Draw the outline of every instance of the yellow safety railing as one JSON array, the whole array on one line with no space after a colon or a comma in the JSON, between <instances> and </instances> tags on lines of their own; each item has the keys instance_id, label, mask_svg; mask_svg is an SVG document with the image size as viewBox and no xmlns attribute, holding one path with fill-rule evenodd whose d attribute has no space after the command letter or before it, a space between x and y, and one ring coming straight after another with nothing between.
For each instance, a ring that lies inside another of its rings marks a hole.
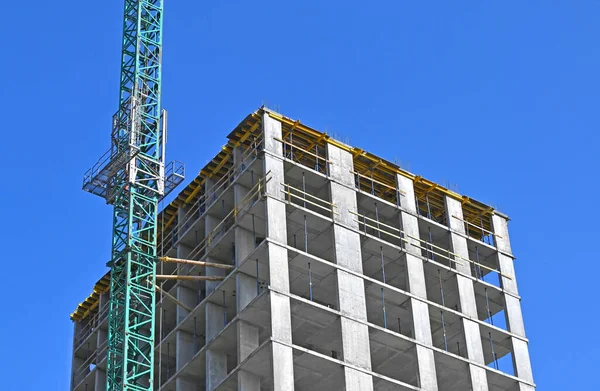
<instances>
[{"instance_id":1,"label":"yellow safety railing","mask_svg":"<svg viewBox=\"0 0 600 391\"><path fill-rule=\"evenodd\" d=\"M230 168L224 176L223 176L208 190L211 194L202 194L197 202L182 216L181 221L162 238L158 248L163 255L172 247L180 234L185 234L185 231L207 210L216 202L219 196L224 193L229 186L234 181L237 176L243 172L242 165L247 165L253 161L250 157L258 155L258 150L262 142L262 137L253 143L254 147L246 149L242 156L241 162Z\"/></svg>"},{"instance_id":2,"label":"yellow safety railing","mask_svg":"<svg viewBox=\"0 0 600 391\"><path fill-rule=\"evenodd\" d=\"M308 150L296 144L291 141L285 140L277 137L273 137L273 139L279 142L284 146L283 150L284 156L288 157L286 155L287 149L284 147L289 146L290 155L289 156L290 159L296 162L312 169L316 171L321 172L320 168L323 167L326 175L328 173L330 161L325 156L321 156L317 153ZM315 161L310 161L306 156L312 157ZM301 153L294 155L294 151L300 151ZM307 163L314 163L313 168Z\"/></svg>"},{"instance_id":3,"label":"yellow safety railing","mask_svg":"<svg viewBox=\"0 0 600 391\"><path fill-rule=\"evenodd\" d=\"M349 170L355 177L355 185L358 190L367 192L386 201L394 203L398 206L400 206L400 197L406 195L405 192L395 187L376 179L372 176L368 176L354 170ZM388 197L388 193L393 193L394 195L393 200Z\"/></svg>"},{"instance_id":4,"label":"yellow safety railing","mask_svg":"<svg viewBox=\"0 0 600 391\"><path fill-rule=\"evenodd\" d=\"M478 240L483 241L483 237L490 236L494 238L494 244L496 242L495 238L501 238L503 237L489 230L485 229L481 226L475 224L465 220L453 214L452 217L462 222L465 226L465 231L469 236ZM481 237L473 236L471 232L474 231L468 228L473 227L475 231L481 231Z\"/></svg>"},{"instance_id":5,"label":"yellow safety railing","mask_svg":"<svg viewBox=\"0 0 600 391\"><path fill-rule=\"evenodd\" d=\"M302 207L306 207L305 203L321 210L338 215L340 214L335 210L337 207L336 205L292 186L286 183L280 183L283 187L283 191L285 194L286 200L289 204L293 204ZM293 201L295 200L300 200L300 203Z\"/></svg>"},{"instance_id":6,"label":"yellow safety railing","mask_svg":"<svg viewBox=\"0 0 600 391\"><path fill-rule=\"evenodd\" d=\"M79 366L73 370L73 384L74 388L83 381L85 377L92 371L91 366L94 365L94 366L98 365L103 358L107 349L107 344L108 340L107 339L101 343L95 350L91 352L90 356Z\"/></svg>"},{"instance_id":7,"label":"yellow safety railing","mask_svg":"<svg viewBox=\"0 0 600 391\"><path fill-rule=\"evenodd\" d=\"M95 331L104 320L108 314L109 306L108 302L100 308L98 312L91 317L86 323L84 327L78 332L74 339L74 345L75 349L91 334Z\"/></svg>"},{"instance_id":8,"label":"yellow safety railing","mask_svg":"<svg viewBox=\"0 0 600 391\"><path fill-rule=\"evenodd\" d=\"M456 264L464 264L463 262L469 263L485 269L489 271L494 272L503 277L510 279L514 278L503 273L498 270L459 255L427 241L406 233L400 229L380 222L375 219L366 216L353 211L348 212L358 217L354 220L365 227L365 229L361 231L366 234L366 227L373 229L387 235L401 240L404 242L434 255L445 259ZM367 223L367 221L376 223L377 225ZM390 232L383 229L381 227L387 228Z\"/></svg>"},{"instance_id":9,"label":"yellow safety railing","mask_svg":"<svg viewBox=\"0 0 600 391\"><path fill-rule=\"evenodd\" d=\"M190 260L197 260L202 259L207 255L207 251L214 242L223 233L229 229L250 210L247 207L264 197L266 185L270 180L270 170L265 176L261 178L223 219L192 249L187 257ZM183 270L179 264L170 275L189 276L196 270L197 265L188 265L192 266L187 270L187 274L177 274Z\"/></svg>"}]
</instances>

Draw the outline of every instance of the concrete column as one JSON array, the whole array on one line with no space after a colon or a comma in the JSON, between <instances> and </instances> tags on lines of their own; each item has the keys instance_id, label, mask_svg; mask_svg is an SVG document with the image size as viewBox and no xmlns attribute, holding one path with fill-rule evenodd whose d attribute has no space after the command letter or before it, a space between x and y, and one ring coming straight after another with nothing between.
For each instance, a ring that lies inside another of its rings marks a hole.
<instances>
[{"instance_id":1,"label":"concrete column","mask_svg":"<svg viewBox=\"0 0 600 391\"><path fill-rule=\"evenodd\" d=\"M335 262L339 265L358 273L363 273L359 234L337 223L359 229L350 211L357 211L356 192L354 188L353 165L353 159L351 154L332 144L327 144L327 155L330 162L330 192L333 204L337 206L338 215L334 215L334 246ZM368 326L355 320L342 316L341 323L343 354L344 362L371 371L371 358ZM367 318L365 290L363 279L345 271L337 270L339 310L344 315L366 322ZM346 391L364 391L373 390L373 383L372 376L348 367L344 367Z\"/></svg>"},{"instance_id":2,"label":"concrete column","mask_svg":"<svg viewBox=\"0 0 600 391\"><path fill-rule=\"evenodd\" d=\"M238 364L244 361L259 345L259 328L253 325L242 321L237 322L237 336ZM237 313L239 314L257 295L257 281L254 277L238 272L236 276L236 293ZM254 249L255 245L253 233L241 227L236 227L234 232L235 238L235 254L236 268L240 265ZM260 391L260 378L252 373L241 371L238 375L238 391ZM235 183L234 186L234 197L236 206L247 194L249 189L240 184ZM234 150L234 163L241 164L240 158L241 154L240 149Z\"/></svg>"},{"instance_id":3,"label":"concrete column","mask_svg":"<svg viewBox=\"0 0 600 391\"><path fill-rule=\"evenodd\" d=\"M413 321L414 337L420 344L416 344L416 352L418 367L419 385L423 390L432 391L438 391L434 353L432 349L432 336L428 305L423 301L411 298L411 304ZM397 175L397 181L398 189L405 193L400 198L400 202L403 209L400 214L401 227L405 234L415 237L419 237L418 220L415 215L417 211L416 206L413 180L402 175ZM423 261L421 259L421 249L406 242L407 286L410 292L420 298L427 299ZM411 243L418 244L418 242L408 238Z\"/></svg>"},{"instance_id":4,"label":"concrete column","mask_svg":"<svg viewBox=\"0 0 600 391\"><path fill-rule=\"evenodd\" d=\"M216 181L212 178L207 177L206 176L205 181L206 206L207 208L216 200L217 196L215 190L215 185Z\"/></svg>"},{"instance_id":5,"label":"concrete column","mask_svg":"<svg viewBox=\"0 0 600 391\"><path fill-rule=\"evenodd\" d=\"M103 317L98 320L99 321L97 333L97 346L102 346L102 344L107 344L108 336L108 325L106 330L101 328L100 329L100 325L109 315L108 311L106 311ZM98 307L100 311L103 311L106 305L109 305L110 297L109 293L105 292L99 296L99 303ZM99 357L99 361L101 361L103 357ZM105 356L108 353L104 352Z\"/></svg>"},{"instance_id":6,"label":"concrete column","mask_svg":"<svg viewBox=\"0 0 600 391\"><path fill-rule=\"evenodd\" d=\"M70 388L71 390L75 387L78 380L75 375L75 372L84 361L76 357L75 352L77 342L76 338L81 330L82 326L81 322L77 321L73 321L73 330L72 353L71 377Z\"/></svg>"},{"instance_id":7,"label":"concrete column","mask_svg":"<svg viewBox=\"0 0 600 391\"><path fill-rule=\"evenodd\" d=\"M245 164L243 161L243 155L244 151L243 147L235 147L233 151L233 157L234 167L236 167L236 174L245 168Z\"/></svg>"},{"instance_id":8,"label":"concrete column","mask_svg":"<svg viewBox=\"0 0 600 391\"><path fill-rule=\"evenodd\" d=\"M206 349L206 391L212 391L227 375L227 356L225 353L212 349ZM224 311L223 307L207 301L206 306L206 338L207 344L223 329L225 324L224 319Z\"/></svg>"},{"instance_id":9,"label":"concrete column","mask_svg":"<svg viewBox=\"0 0 600 391\"><path fill-rule=\"evenodd\" d=\"M499 251L497 254L498 265L502 274L509 277L501 277L502 288L509 294L504 296L505 299L509 330L513 333L520 336L525 337L524 325L522 315L520 300L514 296L518 296L518 290L514 266L514 261L512 257ZM500 236L493 236L498 249L503 251L508 254L512 254L508 234L508 219L495 213L492 218L493 230Z\"/></svg>"},{"instance_id":10,"label":"concrete column","mask_svg":"<svg viewBox=\"0 0 600 391\"><path fill-rule=\"evenodd\" d=\"M206 275L209 276L218 276L225 277L228 271L224 269L211 267L205 267ZM216 288L222 281L205 281L206 291L207 296L216 289ZM207 256L206 260L207 262L216 263L222 263L221 261Z\"/></svg>"},{"instance_id":11,"label":"concrete column","mask_svg":"<svg viewBox=\"0 0 600 391\"><path fill-rule=\"evenodd\" d=\"M104 293L102 293L99 297L99 307L101 310L104 306L109 304L110 300L110 295L108 291ZM104 315L107 316L108 316L108 312Z\"/></svg>"},{"instance_id":12,"label":"concrete column","mask_svg":"<svg viewBox=\"0 0 600 391\"><path fill-rule=\"evenodd\" d=\"M197 294L194 290L184 286L177 286L176 291L176 297L181 303L189 308L194 308L197 304ZM176 307L177 325L181 322L189 315L189 311L181 306L177 305Z\"/></svg>"},{"instance_id":13,"label":"concrete column","mask_svg":"<svg viewBox=\"0 0 600 391\"><path fill-rule=\"evenodd\" d=\"M238 374L238 391L260 391L260 378L252 373L241 370Z\"/></svg>"},{"instance_id":14,"label":"concrete column","mask_svg":"<svg viewBox=\"0 0 600 391\"><path fill-rule=\"evenodd\" d=\"M206 236L211 238L211 242L217 240L218 236L217 232L213 232L221 220L208 213L205 216L205 228ZM207 276L226 276L226 270L224 269L210 267L206 267L205 272ZM221 281L206 281L205 286L207 297L219 285ZM206 179L207 193L207 207L213 198L211 189L209 190L213 185L213 179ZM213 263L221 263L220 261L209 257L207 257L205 261ZM206 249L208 252L212 245L207 242L206 245Z\"/></svg>"},{"instance_id":15,"label":"concrete column","mask_svg":"<svg viewBox=\"0 0 600 391\"><path fill-rule=\"evenodd\" d=\"M194 355L194 346L193 335L180 330L176 334L176 347L175 351L176 365L175 372L179 371L188 362L189 362ZM175 387L176 391L196 391L196 384L179 377L175 380Z\"/></svg>"},{"instance_id":16,"label":"concrete column","mask_svg":"<svg viewBox=\"0 0 600 391\"><path fill-rule=\"evenodd\" d=\"M227 374L227 357L225 353L220 352L210 349L206 351L206 390L211 391L215 388L226 378Z\"/></svg>"},{"instance_id":17,"label":"concrete column","mask_svg":"<svg viewBox=\"0 0 600 391\"><path fill-rule=\"evenodd\" d=\"M463 222L463 216L462 205L460 201L445 195L445 200L446 214L450 230L450 248L452 252L468 260L469 258L467 239L455 232L465 234L465 228ZM485 365L480 329L478 323L466 318L461 318L466 344L467 358L479 364ZM473 281L462 275L456 274L459 298L460 311L471 318L478 319ZM473 391L488 391L488 386L486 372L484 368L469 363L469 372ZM465 261L458 260L462 263L456 263L456 269L464 274L471 275L471 264ZM459 220L451 216L456 216L462 220Z\"/></svg>"},{"instance_id":18,"label":"concrete column","mask_svg":"<svg viewBox=\"0 0 600 391\"><path fill-rule=\"evenodd\" d=\"M108 330L106 329L98 329L97 333L97 346L101 346L103 344L107 344L108 334ZM100 362L102 358L103 357L100 357Z\"/></svg>"},{"instance_id":19,"label":"concrete column","mask_svg":"<svg viewBox=\"0 0 600 391\"><path fill-rule=\"evenodd\" d=\"M287 244L286 210L283 201L284 197L281 190L281 183L285 183L282 144L274 138L282 139L282 126L280 122L272 118L265 112L263 116L263 126L265 150L264 159L264 172L269 174L271 178L265 189L267 197L265 201L266 227L266 233L268 238L274 241ZM292 344L291 316L290 301L289 297L276 292L270 291L272 353L274 390L294 391L293 349L288 345ZM289 288L288 254L286 249L269 241L267 248L269 263L269 287L278 291L288 293Z\"/></svg>"},{"instance_id":20,"label":"concrete column","mask_svg":"<svg viewBox=\"0 0 600 391\"><path fill-rule=\"evenodd\" d=\"M178 243L176 250L176 257L182 259L189 259L189 256L193 248L182 243ZM184 229L183 220L186 213L186 208L180 207L178 210L178 230L180 234L184 234ZM191 269L190 265L178 264L179 269L178 274L183 275L189 274L189 270ZM161 263L157 267L158 274L162 274L160 272ZM177 323L179 323L181 319L177 319ZM192 308L196 305L195 304L190 307ZM161 293L157 293L158 296ZM181 312L177 312L178 315ZM198 286L198 291L200 288Z\"/></svg>"},{"instance_id":21,"label":"concrete column","mask_svg":"<svg viewBox=\"0 0 600 391\"><path fill-rule=\"evenodd\" d=\"M101 391L106 390L106 372L103 370L97 367L96 369L96 373L94 381L95 381L94 390L97 391Z\"/></svg>"},{"instance_id":22,"label":"concrete column","mask_svg":"<svg viewBox=\"0 0 600 391\"><path fill-rule=\"evenodd\" d=\"M518 295L518 291L514 266L514 259L510 256L505 254L512 254L508 231L508 217L497 213L492 216L492 223L494 234L494 241L499 251L497 253L500 272L508 277L502 277L502 286L506 293L504 295L508 328L511 333L525 338L524 325L520 302ZM528 347L528 343L522 339L512 337L511 339L513 350L514 365L517 377L533 384L533 377ZM528 385L524 384L520 384L520 390L527 390Z\"/></svg>"},{"instance_id":23,"label":"concrete column","mask_svg":"<svg viewBox=\"0 0 600 391\"><path fill-rule=\"evenodd\" d=\"M89 368L80 368L86 360L78 357L73 357L72 364L72 377L71 388L76 387L89 372Z\"/></svg>"},{"instance_id":24,"label":"concrete column","mask_svg":"<svg viewBox=\"0 0 600 391\"><path fill-rule=\"evenodd\" d=\"M105 371L96 366L95 387L95 391L102 391L106 390L106 375ZM98 324L97 335L97 346L99 347L107 343L108 335L108 329L102 329ZM99 295L99 305L98 307L101 311L107 303L108 304L110 299L109 292ZM102 361L102 356L98 356L98 362ZM102 323L104 318L99 318L99 324ZM108 317L108 312L106 312L104 316ZM106 349L104 355L106 355L107 353Z\"/></svg>"},{"instance_id":25,"label":"concrete column","mask_svg":"<svg viewBox=\"0 0 600 391\"><path fill-rule=\"evenodd\" d=\"M182 330L177 330L175 334L175 372L179 371L183 366L191 360L195 353L194 346L194 339L192 335ZM190 308L194 308L198 302L198 292L179 284L175 288L175 296L178 301ZM176 391L195 391L196 387L194 383L185 380L181 378L177 378L175 382L175 387ZM176 304L175 313L176 324L180 323L189 315L189 311ZM177 258L188 259L191 249L186 245L179 243L176 249L177 253ZM182 224L186 211L184 208L178 208L178 222ZM179 265L180 269L178 274L188 274L190 269L190 265ZM181 225L180 232L183 233L183 225ZM163 298L165 301L170 299ZM199 343L197 339L195 343Z\"/></svg>"},{"instance_id":26,"label":"concrete column","mask_svg":"<svg viewBox=\"0 0 600 391\"><path fill-rule=\"evenodd\" d=\"M241 321L237 323L238 333L238 364L242 362L253 352L254 352L259 345L259 330L257 326ZM260 378L252 373L241 371L238 375L238 391L260 391Z\"/></svg>"},{"instance_id":27,"label":"concrete column","mask_svg":"<svg viewBox=\"0 0 600 391\"><path fill-rule=\"evenodd\" d=\"M193 335L181 330L177 330L175 337L175 371L179 371L187 363L191 360L195 353L194 339ZM192 382L190 382L178 377L175 382L175 387L176 391L196 391L196 385ZM178 287L177 292L178 299L185 303L187 305L191 304L192 300L185 300L189 298L195 298L194 292L184 287ZM177 316L179 323L183 318L183 312L188 313L185 309L178 307Z\"/></svg>"},{"instance_id":28,"label":"concrete column","mask_svg":"<svg viewBox=\"0 0 600 391\"><path fill-rule=\"evenodd\" d=\"M186 293L185 302L188 307L193 308L197 305L202 298L200 293L205 287L205 282L200 281L195 283L195 289L193 290L187 287L187 291L193 292L194 297L193 298L189 296L189 293ZM192 250L192 248L181 243L176 247L176 257L182 259L190 259L189 255ZM190 265L179 264L179 274L189 274ZM187 311L179 308L178 316L187 316ZM177 324L183 319L178 319ZM160 268L156 271L160 272ZM157 295L161 295L158 292Z\"/></svg>"}]
</instances>

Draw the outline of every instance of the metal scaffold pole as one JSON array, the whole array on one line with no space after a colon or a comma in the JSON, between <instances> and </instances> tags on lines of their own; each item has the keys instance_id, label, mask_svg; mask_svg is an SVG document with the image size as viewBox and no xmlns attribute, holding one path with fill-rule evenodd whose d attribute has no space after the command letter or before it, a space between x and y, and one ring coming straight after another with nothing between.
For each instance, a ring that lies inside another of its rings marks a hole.
<instances>
[{"instance_id":1,"label":"metal scaffold pole","mask_svg":"<svg viewBox=\"0 0 600 391\"><path fill-rule=\"evenodd\" d=\"M113 119L110 150L84 175L83 189L106 199L114 208L112 250L110 263L110 296L107 363L107 391L134 390L153 390L154 354L155 290L157 251L157 225L158 203L184 179L183 165L174 162L165 167L166 113L161 108L161 75L163 0L125 0L124 11L119 102L119 108Z\"/></svg>"}]
</instances>

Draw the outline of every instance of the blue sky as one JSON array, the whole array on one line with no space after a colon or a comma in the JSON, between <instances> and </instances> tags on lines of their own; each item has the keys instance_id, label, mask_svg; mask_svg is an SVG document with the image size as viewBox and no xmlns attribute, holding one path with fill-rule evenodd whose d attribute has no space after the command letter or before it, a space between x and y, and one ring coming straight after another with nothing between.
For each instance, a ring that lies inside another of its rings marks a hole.
<instances>
[{"instance_id":1,"label":"blue sky","mask_svg":"<svg viewBox=\"0 0 600 391\"><path fill-rule=\"evenodd\" d=\"M190 178L218 151L229 131L247 114L266 102L287 115L392 160L398 159L410 170L438 182L455 184L460 192L495 206L512 218L510 229L535 380L540 390L591 389L597 371L595 362L598 348L597 253L592 251L599 235L595 202L600 202L598 178L600 67L598 1L340 1L166 1L163 104L170 112L169 157L186 162ZM4 3L0 65L4 177L1 183L4 223L0 227L5 266L0 291L2 299L0 372L3 391L68 389L72 325L68 316L102 274L110 253L111 211L101 200L80 190L82 175L109 146L111 116L117 108L122 2L40 1Z\"/></svg>"}]
</instances>

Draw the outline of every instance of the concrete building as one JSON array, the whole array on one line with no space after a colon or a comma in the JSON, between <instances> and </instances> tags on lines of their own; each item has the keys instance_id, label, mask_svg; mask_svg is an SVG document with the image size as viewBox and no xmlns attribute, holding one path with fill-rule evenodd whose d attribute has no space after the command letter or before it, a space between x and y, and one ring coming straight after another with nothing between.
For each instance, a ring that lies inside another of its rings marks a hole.
<instances>
[{"instance_id":1,"label":"concrete building","mask_svg":"<svg viewBox=\"0 0 600 391\"><path fill-rule=\"evenodd\" d=\"M211 262L225 267L202 267L164 262L159 264L159 274L214 277L210 281L162 280L156 308L155 389L169 391L359 390L364 391L420 390L531 391L535 389L513 263L507 216L487 205L458 194L358 148L351 147L273 111L263 108L247 116L228 136L228 143L160 215L159 253L170 257ZM92 293L71 316L74 321L72 391L105 391L108 283L108 274L99 280Z\"/></svg>"}]
</instances>

